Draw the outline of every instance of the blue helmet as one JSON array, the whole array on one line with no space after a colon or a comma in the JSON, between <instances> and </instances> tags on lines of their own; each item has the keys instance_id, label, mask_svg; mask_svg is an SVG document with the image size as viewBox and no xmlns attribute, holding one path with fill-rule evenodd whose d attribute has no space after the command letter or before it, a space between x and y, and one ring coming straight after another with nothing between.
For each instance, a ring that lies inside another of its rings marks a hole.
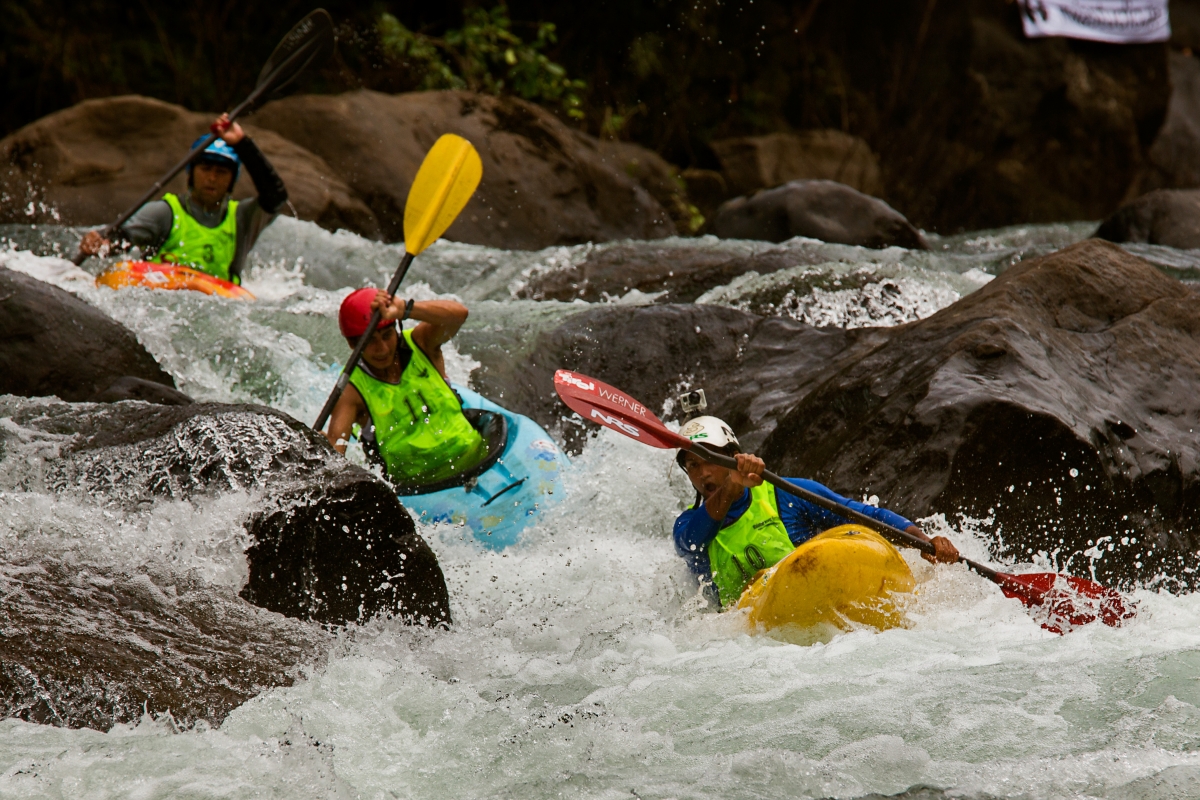
<instances>
[{"instance_id":1,"label":"blue helmet","mask_svg":"<svg viewBox=\"0 0 1200 800\"><path fill-rule=\"evenodd\" d=\"M207 146L201 156L189 166L189 185L192 166L198 162L214 164L227 167L233 170L233 180L230 185L230 191L236 183L239 175L241 161L234 149L222 139L218 138ZM208 136L202 136L192 143L191 149L195 150Z\"/></svg>"}]
</instances>

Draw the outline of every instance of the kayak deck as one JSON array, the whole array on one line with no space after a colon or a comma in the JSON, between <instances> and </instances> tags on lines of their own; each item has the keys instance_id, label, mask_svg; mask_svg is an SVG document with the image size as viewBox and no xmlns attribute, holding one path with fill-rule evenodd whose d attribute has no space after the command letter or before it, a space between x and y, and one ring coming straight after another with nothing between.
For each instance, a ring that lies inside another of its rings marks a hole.
<instances>
[{"instance_id":1,"label":"kayak deck","mask_svg":"<svg viewBox=\"0 0 1200 800\"><path fill-rule=\"evenodd\" d=\"M189 290L232 299L255 300L255 295L236 284L188 267L174 264L139 261L122 261L112 266L96 277L96 285L116 289L135 287L170 290Z\"/></svg>"},{"instance_id":2,"label":"kayak deck","mask_svg":"<svg viewBox=\"0 0 1200 800\"><path fill-rule=\"evenodd\" d=\"M737 609L749 609L748 621L753 628L770 630L788 626L807 628L828 625L844 630L867 626L882 630L901 626L904 617L898 596L912 592L916 584L910 568L898 551L878 533L859 525L844 525L824 532L803 543L773 567L756 575L739 600Z\"/></svg>"}]
</instances>

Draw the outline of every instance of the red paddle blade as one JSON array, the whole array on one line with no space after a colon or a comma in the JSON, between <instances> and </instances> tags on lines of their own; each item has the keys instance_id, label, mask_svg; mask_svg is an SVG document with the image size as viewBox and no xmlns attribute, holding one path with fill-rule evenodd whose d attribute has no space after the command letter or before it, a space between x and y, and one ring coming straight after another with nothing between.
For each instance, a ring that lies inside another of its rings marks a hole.
<instances>
[{"instance_id":1,"label":"red paddle blade","mask_svg":"<svg viewBox=\"0 0 1200 800\"><path fill-rule=\"evenodd\" d=\"M666 428L664 424L642 404L617 389L594 378L564 370L557 370L554 381L555 390L566 405L585 419L657 448L669 448L690 447L691 442Z\"/></svg>"},{"instance_id":2,"label":"red paddle blade","mask_svg":"<svg viewBox=\"0 0 1200 800\"><path fill-rule=\"evenodd\" d=\"M1084 578L1048 573L1014 575L1001 573L997 582L1006 596L1018 599L1027 607L1037 609L1040 613L1035 614L1043 628L1061 634L1098 620L1112 627L1117 627L1136 614L1136 606L1116 591Z\"/></svg>"}]
</instances>

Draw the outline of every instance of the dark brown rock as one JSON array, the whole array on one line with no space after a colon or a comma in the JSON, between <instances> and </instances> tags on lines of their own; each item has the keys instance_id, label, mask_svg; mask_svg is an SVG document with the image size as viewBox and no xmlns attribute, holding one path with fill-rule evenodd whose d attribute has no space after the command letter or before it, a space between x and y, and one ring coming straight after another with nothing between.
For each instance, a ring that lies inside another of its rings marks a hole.
<instances>
[{"instance_id":1,"label":"dark brown rock","mask_svg":"<svg viewBox=\"0 0 1200 800\"><path fill-rule=\"evenodd\" d=\"M939 512L976 518L993 539L998 554L1024 560L1042 551L1073 572L1115 582L1138 581L1191 588L1200 536L1200 321L1196 294L1145 262L1104 241L1090 240L1012 268L980 290L927 319L887 330L887 340L869 353L847 353L832 360L765 441L762 453L781 473L812 476L849 495L878 494L891 507L914 517Z\"/></svg>"},{"instance_id":2,"label":"dark brown rock","mask_svg":"<svg viewBox=\"0 0 1200 800\"><path fill-rule=\"evenodd\" d=\"M364 90L333 96L302 95L270 103L255 114L255 123L278 133L323 157L371 208L379 220L385 239L403 240L403 217L409 186L430 146L444 133L456 133L473 142L483 161L483 178L478 190L445 236L452 240L514 249L538 249L552 245L629 238L658 238L676 233L668 212L634 179L604 159L598 141L577 134L544 109L524 101L456 91L423 92L393 95Z\"/></svg>"},{"instance_id":3,"label":"dark brown rock","mask_svg":"<svg viewBox=\"0 0 1200 800\"><path fill-rule=\"evenodd\" d=\"M714 233L723 238L748 239L781 242L796 236L802 236L823 241L877 248L896 246L914 249L929 249L924 237L903 216L883 201L836 182L824 180L802 180L732 200L721 206L714 224Z\"/></svg>"},{"instance_id":4,"label":"dark brown rock","mask_svg":"<svg viewBox=\"0 0 1200 800\"><path fill-rule=\"evenodd\" d=\"M735 256L711 247L640 242L615 244L592 252L580 263L531 275L517 292L517 297L541 300L551 299L569 301L579 298L590 302L622 296L634 289L647 294L660 293L657 302L691 302L708 290L725 284L750 271L766 274L798 265L821 263L829 259L816 252L805 252L783 248L769 248L759 253Z\"/></svg>"},{"instance_id":5,"label":"dark brown rock","mask_svg":"<svg viewBox=\"0 0 1200 800\"><path fill-rule=\"evenodd\" d=\"M30 397L53 396L70 401L91 400L124 378L160 385L165 393L175 392L173 379L162 369L131 332L97 309L63 290L16 271L0 267L0 393Z\"/></svg>"},{"instance_id":6,"label":"dark brown rock","mask_svg":"<svg viewBox=\"0 0 1200 800\"><path fill-rule=\"evenodd\" d=\"M41 553L35 563L0 563L0 589L5 595L0 652L0 717L72 728L85 727L106 731L116 724L136 724L147 713L157 717L169 714L177 726L190 727L200 720L218 726L236 706L271 687L292 685L301 667L319 664L332 640L320 628L290 620L250 605L201 582L181 576L132 574L76 563L60 563Z\"/></svg>"},{"instance_id":7,"label":"dark brown rock","mask_svg":"<svg viewBox=\"0 0 1200 800\"><path fill-rule=\"evenodd\" d=\"M206 133L214 115L188 111L182 107L137 95L90 100L47 116L0 140L0 222L92 225L112 222L187 153L192 141ZM285 181L294 213L332 230L345 228L370 236L379 236L379 227L372 213L321 158L272 132L254 125L253 118L240 121ZM233 194L237 199L255 195L253 184L244 169ZM179 194L187 188L183 172L166 187Z\"/></svg>"},{"instance_id":8,"label":"dark brown rock","mask_svg":"<svg viewBox=\"0 0 1200 800\"><path fill-rule=\"evenodd\" d=\"M1200 188L1200 61L1195 56L1172 52L1169 61L1171 84L1171 93L1166 119L1149 151L1149 162L1139 188L1144 192L1162 188Z\"/></svg>"},{"instance_id":9,"label":"dark brown rock","mask_svg":"<svg viewBox=\"0 0 1200 800\"><path fill-rule=\"evenodd\" d=\"M1200 190L1162 189L1150 192L1123 206L1097 228L1096 237L1115 242L1132 242L1165 245L1181 249L1192 249L1200 247Z\"/></svg>"},{"instance_id":10,"label":"dark brown rock","mask_svg":"<svg viewBox=\"0 0 1200 800\"><path fill-rule=\"evenodd\" d=\"M748 194L760 189L775 187L794 180L828 180L847 185L864 194L879 195L883 189L878 159L863 139L839 131L826 129L730 138L712 142L711 146L721 164L722 170L732 191L739 194Z\"/></svg>"}]
</instances>

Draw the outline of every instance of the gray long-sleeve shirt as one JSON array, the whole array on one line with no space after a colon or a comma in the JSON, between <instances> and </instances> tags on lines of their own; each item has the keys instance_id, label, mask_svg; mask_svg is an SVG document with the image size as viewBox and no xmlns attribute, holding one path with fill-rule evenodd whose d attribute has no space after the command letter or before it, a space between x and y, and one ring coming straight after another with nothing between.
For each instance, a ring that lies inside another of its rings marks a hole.
<instances>
[{"instance_id":1,"label":"gray long-sleeve shirt","mask_svg":"<svg viewBox=\"0 0 1200 800\"><path fill-rule=\"evenodd\" d=\"M274 219L278 210L287 200L286 188L265 157L248 136L234 146L258 192L258 197L238 202L236 214L237 231L235 255L229 271L231 281L236 278L240 281L246 257L261 233ZM121 228L123 238L147 252L156 251L166 240L170 233L173 221L172 210L165 200L156 200L143 205ZM190 193L180 199L184 207L201 225L210 228L217 228L227 215L228 198L216 210L208 211L193 202Z\"/></svg>"}]
</instances>

